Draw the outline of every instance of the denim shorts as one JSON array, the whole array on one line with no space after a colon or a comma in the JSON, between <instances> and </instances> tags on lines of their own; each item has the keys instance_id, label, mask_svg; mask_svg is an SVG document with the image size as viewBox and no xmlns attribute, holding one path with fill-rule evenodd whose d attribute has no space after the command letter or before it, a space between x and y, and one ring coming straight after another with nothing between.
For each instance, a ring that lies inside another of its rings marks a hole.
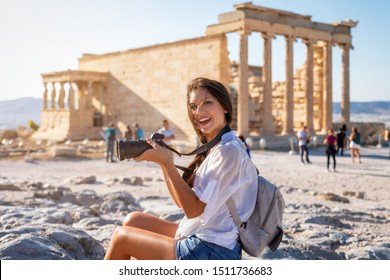
<instances>
[{"instance_id":1,"label":"denim shorts","mask_svg":"<svg viewBox=\"0 0 390 280\"><path fill-rule=\"evenodd\" d=\"M219 245L201 240L201 239L194 235L193 235L183 239L176 241L176 259L181 260L240 260L242 255L241 252L241 243L237 242L237 243L233 249L229 249Z\"/></svg>"}]
</instances>

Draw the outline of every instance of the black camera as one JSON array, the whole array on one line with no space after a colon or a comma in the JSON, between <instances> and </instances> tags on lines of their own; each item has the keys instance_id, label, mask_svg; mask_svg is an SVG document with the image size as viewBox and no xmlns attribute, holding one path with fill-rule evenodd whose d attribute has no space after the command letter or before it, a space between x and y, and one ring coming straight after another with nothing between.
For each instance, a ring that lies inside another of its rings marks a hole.
<instances>
[{"instance_id":1,"label":"black camera","mask_svg":"<svg viewBox=\"0 0 390 280\"><path fill-rule=\"evenodd\" d=\"M147 150L152 148L152 146L147 143L146 140L141 139L139 140L118 140L116 145L117 151L117 155L120 161L127 159L134 158L138 156ZM164 135L159 133L153 133L150 138L152 138L156 143L161 145L163 138L164 140Z\"/></svg>"}]
</instances>

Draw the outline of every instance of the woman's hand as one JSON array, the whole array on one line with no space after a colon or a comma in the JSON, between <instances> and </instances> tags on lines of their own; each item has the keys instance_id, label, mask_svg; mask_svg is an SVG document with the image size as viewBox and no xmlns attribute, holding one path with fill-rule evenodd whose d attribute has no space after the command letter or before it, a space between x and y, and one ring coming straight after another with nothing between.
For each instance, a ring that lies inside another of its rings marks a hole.
<instances>
[{"instance_id":1,"label":"woman's hand","mask_svg":"<svg viewBox=\"0 0 390 280\"><path fill-rule=\"evenodd\" d=\"M134 158L135 160L146 161L154 162L160 165L165 165L171 162L173 163L168 150L164 148L159 145L153 140L151 138L147 138L146 141L149 145L151 145L153 149L149 149L144 152L140 155Z\"/></svg>"}]
</instances>

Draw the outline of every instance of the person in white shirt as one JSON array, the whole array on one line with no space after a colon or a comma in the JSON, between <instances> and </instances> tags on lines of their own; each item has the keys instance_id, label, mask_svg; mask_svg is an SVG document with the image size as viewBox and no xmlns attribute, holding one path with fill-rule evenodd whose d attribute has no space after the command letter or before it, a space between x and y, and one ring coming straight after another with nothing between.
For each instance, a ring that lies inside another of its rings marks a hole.
<instances>
[{"instance_id":1,"label":"person in white shirt","mask_svg":"<svg viewBox=\"0 0 390 280\"><path fill-rule=\"evenodd\" d=\"M183 210L185 216L179 224L161 219L142 212L132 212L126 218L122 226L116 229L104 259L189 259L240 259L242 250L237 229L226 204L227 198L232 197L238 211L241 220L247 220L254 209L257 190L257 171L255 165L249 157L243 143L228 126L232 122L233 111L229 93L223 85L217 81L200 77L190 82L187 87L187 105L189 118L202 144L209 143L221 133L227 131L216 145L207 151L197 155L181 176L169 155L168 151L150 139L146 139L154 149L147 150L135 159L155 162L160 166L164 175L168 190L175 203Z\"/></svg>"},{"instance_id":2,"label":"person in white shirt","mask_svg":"<svg viewBox=\"0 0 390 280\"><path fill-rule=\"evenodd\" d=\"M161 128L157 132L164 135L164 137L163 141L169 146L172 144L171 140L175 138L173 130L170 128L170 124L169 123L167 119L163 120L163 124ZM173 160L173 153L171 150L169 154Z\"/></svg>"},{"instance_id":3,"label":"person in white shirt","mask_svg":"<svg viewBox=\"0 0 390 280\"><path fill-rule=\"evenodd\" d=\"M157 132L164 135L164 140L163 140L167 145L171 145L171 140L175 138L173 130L170 128L170 124L169 123L167 119L163 120L163 124L161 128Z\"/></svg>"},{"instance_id":4,"label":"person in white shirt","mask_svg":"<svg viewBox=\"0 0 390 280\"><path fill-rule=\"evenodd\" d=\"M299 144L299 149L301 158L301 162L304 163L304 156L305 154L306 163L312 164L311 163L311 161L309 159L309 152L307 144L308 144L309 138L307 130L307 126L306 126L302 124L301 129L298 131L297 136L297 137L299 141L298 146Z\"/></svg>"}]
</instances>

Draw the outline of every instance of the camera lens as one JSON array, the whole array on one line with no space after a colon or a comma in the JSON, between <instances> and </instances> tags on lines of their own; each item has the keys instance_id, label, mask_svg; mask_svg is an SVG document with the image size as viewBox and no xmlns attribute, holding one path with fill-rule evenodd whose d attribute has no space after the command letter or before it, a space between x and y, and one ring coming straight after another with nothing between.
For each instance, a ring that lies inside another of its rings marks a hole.
<instances>
[{"instance_id":1,"label":"camera lens","mask_svg":"<svg viewBox=\"0 0 390 280\"><path fill-rule=\"evenodd\" d=\"M117 143L117 155L120 161L127 159L133 158L138 156L148 149L153 148L144 140L118 140Z\"/></svg>"}]
</instances>

